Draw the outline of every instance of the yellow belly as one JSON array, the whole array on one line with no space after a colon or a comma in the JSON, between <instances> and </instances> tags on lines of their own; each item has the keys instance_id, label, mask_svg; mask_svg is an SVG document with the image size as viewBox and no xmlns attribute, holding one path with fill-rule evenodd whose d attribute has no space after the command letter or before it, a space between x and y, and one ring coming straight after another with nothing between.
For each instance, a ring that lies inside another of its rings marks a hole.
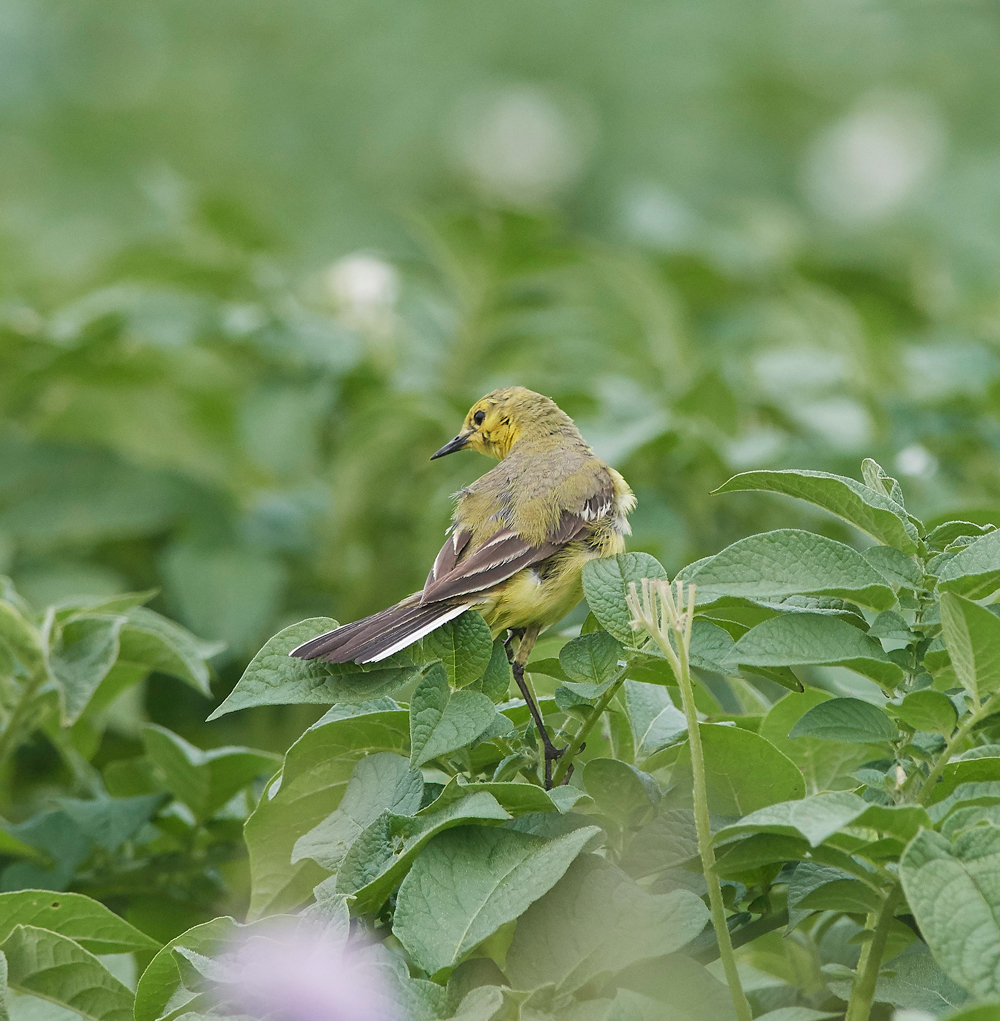
<instances>
[{"instance_id":1,"label":"yellow belly","mask_svg":"<svg viewBox=\"0 0 1000 1021\"><path fill-rule=\"evenodd\" d=\"M625 542L620 541L620 549L595 550L590 544L572 543L547 560L521 571L488 594L489 601L478 607L495 637L507 630L535 626L544 629L556 623L568 614L583 598L582 571L586 562L599 556L622 551Z\"/></svg>"}]
</instances>

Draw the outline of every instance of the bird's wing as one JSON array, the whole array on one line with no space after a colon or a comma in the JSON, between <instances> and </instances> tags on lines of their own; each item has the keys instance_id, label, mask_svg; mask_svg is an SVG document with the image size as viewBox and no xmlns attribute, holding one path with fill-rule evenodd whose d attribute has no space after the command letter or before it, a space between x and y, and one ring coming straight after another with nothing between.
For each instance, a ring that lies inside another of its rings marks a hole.
<instances>
[{"instance_id":1,"label":"bird's wing","mask_svg":"<svg viewBox=\"0 0 1000 1021\"><path fill-rule=\"evenodd\" d=\"M480 545L466 553L472 534L470 530L457 526L438 555L421 594L421 605L473 594L505 581L521 570L545 559L589 530L593 522L607 514L612 509L614 497L613 487L609 479L607 484L572 510L563 510L558 522L541 544L532 544L512 528L505 528L496 532Z\"/></svg>"}]
</instances>

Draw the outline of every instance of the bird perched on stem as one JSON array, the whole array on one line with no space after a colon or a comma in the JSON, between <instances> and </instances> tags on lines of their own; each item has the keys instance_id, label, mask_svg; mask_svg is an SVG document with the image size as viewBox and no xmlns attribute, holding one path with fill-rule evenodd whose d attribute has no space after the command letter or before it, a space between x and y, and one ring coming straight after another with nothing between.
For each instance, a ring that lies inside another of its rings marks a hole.
<instances>
[{"instance_id":1,"label":"bird perched on stem","mask_svg":"<svg viewBox=\"0 0 1000 1021\"><path fill-rule=\"evenodd\" d=\"M501 463L459 493L447 540L437 556L422 590L385 610L312 639L291 652L295 657L333 662L374 663L391 656L467 610L476 609L489 625L494 638L510 631L507 643L513 675L535 721L545 750L545 785L550 786L552 761L564 751L554 747L523 674L526 662L539 633L565 616L582 600L582 567L589 560L622 552L635 497L622 476L595 455L571 420L550 398L518 386L492 391L472 406L458 435L432 455L432 460L467 448L497 458Z\"/></svg>"}]
</instances>

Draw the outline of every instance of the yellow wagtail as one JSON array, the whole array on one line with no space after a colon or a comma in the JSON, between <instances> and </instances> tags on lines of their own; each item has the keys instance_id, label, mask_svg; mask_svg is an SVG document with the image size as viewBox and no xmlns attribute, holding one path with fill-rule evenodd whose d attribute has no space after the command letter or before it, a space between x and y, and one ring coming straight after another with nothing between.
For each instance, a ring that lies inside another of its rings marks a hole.
<instances>
[{"instance_id":1,"label":"yellow wagtail","mask_svg":"<svg viewBox=\"0 0 1000 1021\"><path fill-rule=\"evenodd\" d=\"M511 662L515 679L530 708L546 749L546 774L559 751L552 746L522 672L539 633L561 619L583 599L581 572L586 561L625 551L624 536L630 532L626 517L635 506L635 496L621 475L594 454L571 419L549 398L519 386L495 390L472 406L458 435L432 455L433 459L467 448L498 458L501 463L458 493L453 523L421 591L370 617L339 627L294 649L291 656L335 662L374 663L389 657L468 609L476 609L486 619L494 638L509 630L520 641Z\"/></svg>"}]
</instances>

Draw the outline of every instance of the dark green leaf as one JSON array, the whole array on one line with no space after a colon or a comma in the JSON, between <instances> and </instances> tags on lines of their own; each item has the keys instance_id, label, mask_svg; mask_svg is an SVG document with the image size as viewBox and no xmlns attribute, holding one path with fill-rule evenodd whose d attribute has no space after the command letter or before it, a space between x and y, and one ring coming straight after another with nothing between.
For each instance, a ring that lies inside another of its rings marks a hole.
<instances>
[{"instance_id":1,"label":"dark green leaf","mask_svg":"<svg viewBox=\"0 0 1000 1021\"><path fill-rule=\"evenodd\" d=\"M480 678L489 665L493 651L493 640L489 627L477 611L469 610L426 635L422 641L425 659L440 659L444 665L448 680L452 687L461 688Z\"/></svg>"},{"instance_id":2,"label":"dark green leaf","mask_svg":"<svg viewBox=\"0 0 1000 1021\"><path fill-rule=\"evenodd\" d=\"M62 721L65 726L76 722L82 714L91 698L116 661L119 653L119 634L125 621L124 616L95 615L79 617L65 624L61 629L55 645L49 649L48 658L49 673L59 693Z\"/></svg>"},{"instance_id":3,"label":"dark green leaf","mask_svg":"<svg viewBox=\"0 0 1000 1021\"><path fill-rule=\"evenodd\" d=\"M957 712L953 703L945 694L931 689L925 689L908 694L899 706L889 708L898 718L916 730L940 734L946 737L951 734L957 724Z\"/></svg>"},{"instance_id":4,"label":"dark green leaf","mask_svg":"<svg viewBox=\"0 0 1000 1021\"><path fill-rule=\"evenodd\" d=\"M942 627L952 666L960 684L977 700L994 693L1000 688L1000 619L983 607L952 592L947 592L941 598L940 607Z\"/></svg>"},{"instance_id":5,"label":"dark green leaf","mask_svg":"<svg viewBox=\"0 0 1000 1021\"><path fill-rule=\"evenodd\" d=\"M562 669L570 680L578 683L600 685L614 673L622 653L622 645L606 631L598 631L591 634L581 636L572 640L562 647L559 656L559 663Z\"/></svg>"},{"instance_id":6,"label":"dark green leaf","mask_svg":"<svg viewBox=\"0 0 1000 1021\"><path fill-rule=\"evenodd\" d=\"M468 690L481 692L491 699L495 703L503 702L507 698L512 678L511 669L503 639L498 638L493 644L490 660L482 676L467 685Z\"/></svg>"},{"instance_id":7,"label":"dark green leaf","mask_svg":"<svg viewBox=\"0 0 1000 1021\"><path fill-rule=\"evenodd\" d=\"M410 723L411 765L417 767L439 756L456 750L470 743L488 728L496 715L494 704L487 696L475 691L465 690L454 691L449 684L444 667L436 661L421 668L422 678L413 694L410 706Z\"/></svg>"}]
</instances>

